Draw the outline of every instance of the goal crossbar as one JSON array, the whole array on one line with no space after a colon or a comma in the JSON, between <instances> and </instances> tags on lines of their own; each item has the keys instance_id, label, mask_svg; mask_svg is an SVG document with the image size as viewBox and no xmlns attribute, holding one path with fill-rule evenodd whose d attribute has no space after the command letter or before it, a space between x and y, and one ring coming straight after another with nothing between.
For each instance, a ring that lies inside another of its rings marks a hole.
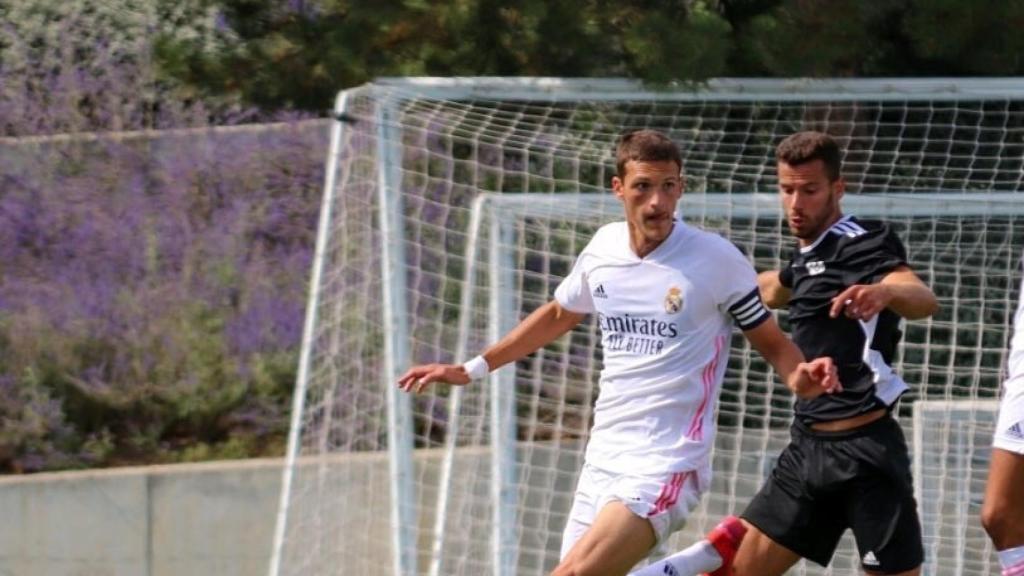
<instances>
[{"instance_id":1,"label":"goal crossbar","mask_svg":"<svg viewBox=\"0 0 1024 576\"><path fill-rule=\"evenodd\" d=\"M973 192L967 193L944 192L935 193L846 194L842 201L843 211L854 215L866 217L899 216L903 217L948 216L978 217L1024 213L1024 206L1019 193L1009 192ZM541 193L499 194L483 193L479 195L479 206L473 209L482 211L492 207L504 216L533 217L548 217L558 213L593 219L621 216L622 208L618 200L609 192L558 194ZM771 193L733 193L727 194L683 194L677 207L682 216L702 216L718 218L745 218L781 215L779 196Z\"/></svg>"},{"instance_id":2,"label":"goal crossbar","mask_svg":"<svg viewBox=\"0 0 1024 576\"><path fill-rule=\"evenodd\" d=\"M490 77L486 78L406 77L386 77L375 80L373 86L388 94L395 93L402 99L411 97L440 100L492 99L506 101L650 101L682 102L691 100L714 101L829 101L901 101L919 99L939 101L1016 99L1024 92L1024 78L980 78L966 79L932 78L906 79L898 78L858 79L808 79L722 78L690 83L673 83L662 86L649 86L640 81L620 78L579 79L547 77Z\"/></svg>"}]
</instances>

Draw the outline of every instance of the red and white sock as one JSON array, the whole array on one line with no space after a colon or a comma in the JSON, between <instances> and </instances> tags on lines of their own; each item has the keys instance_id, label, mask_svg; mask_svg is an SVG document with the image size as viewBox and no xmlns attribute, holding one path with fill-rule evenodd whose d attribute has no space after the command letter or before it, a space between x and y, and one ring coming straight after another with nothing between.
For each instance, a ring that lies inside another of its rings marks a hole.
<instances>
[{"instance_id":1,"label":"red and white sock","mask_svg":"<svg viewBox=\"0 0 1024 576\"><path fill-rule=\"evenodd\" d=\"M698 576L707 573L717 576L730 574L732 560L747 529L738 518L730 516L717 525L704 539L679 552L655 562L630 574L630 576Z\"/></svg>"},{"instance_id":2,"label":"red and white sock","mask_svg":"<svg viewBox=\"0 0 1024 576\"><path fill-rule=\"evenodd\" d=\"M708 573L708 576L728 576L732 574L732 563L741 542L747 530L746 526L736 516L729 516L720 522L706 537L722 559L722 565L716 569Z\"/></svg>"}]
</instances>

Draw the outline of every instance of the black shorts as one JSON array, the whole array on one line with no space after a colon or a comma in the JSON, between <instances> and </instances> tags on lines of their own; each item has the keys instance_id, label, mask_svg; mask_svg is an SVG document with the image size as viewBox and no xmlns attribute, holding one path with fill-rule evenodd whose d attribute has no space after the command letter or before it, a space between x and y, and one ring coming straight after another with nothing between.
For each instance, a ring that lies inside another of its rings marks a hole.
<instances>
[{"instance_id":1,"label":"black shorts","mask_svg":"<svg viewBox=\"0 0 1024 576\"><path fill-rule=\"evenodd\" d=\"M881 573L897 573L917 568L924 561L921 531L913 489L908 452L903 432L895 420L887 416L856 429L839 432L820 432L796 421L791 431L792 441L781 454L767 482L753 499L742 516L777 543L823 566L827 566L843 533L848 527L853 529L864 570Z\"/></svg>"}]
</instances>

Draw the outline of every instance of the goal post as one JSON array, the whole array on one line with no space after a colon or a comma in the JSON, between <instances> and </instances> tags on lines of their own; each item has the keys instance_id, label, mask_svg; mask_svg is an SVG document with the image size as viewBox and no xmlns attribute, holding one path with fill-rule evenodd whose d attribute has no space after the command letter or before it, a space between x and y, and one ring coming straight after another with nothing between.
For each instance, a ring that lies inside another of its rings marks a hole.
<instances>
[{"instance_id":1,"label":"goal post","mask_svg":"<svg viewBox=\"0 0 1024 576\"><path fill-rule=\"evenodd\" d=\"M846 212L890 220L907 245L912 266L935 288L943 308L934 318L907 324L896 367L912 387L896 414L915 436L914 409L936 401L990 402L998 393L1024 226L1021 186L1024 167L1024 82L1013 80L905 80L833 81L718 80L696 87L651 90L627 80L387 78L340 95L327 173L270 574L546 574L557 560L560 533L582 458L600 365L599 334L592 319L524 361L496 370L489 382L412 397L398 392L394 380L410 363L464 361L547 300L598 225L621 218L621 206L607 189L614 167L611 148L624 129L647 127L667 132L682 148L688 185L679 208L685 221L722 233L743 249L759 269L779 267L792 248L774 191L773 149L778 140L801 127L827 130L845 147ZM742 510L786 440L792 398L774 382L770 369L737 337L733 341L717 419L713 486L674 546L692 542L724 514ZM956 532L977 529L976 513L939 511L935 522L951 523L925 534L928 551L956 545ZM858 557L847 541L829 571L801 564L797 573L855 573ZM940 485L954 468L935 465L915 472ZM983 573L992 551L983 548L965 574ZM974 475L986 465L978 458L969 463ZM980 436L971 436L972 450L981 455ZM914 441L913 451L941 449Z\"/></svg>"}]
</instances>

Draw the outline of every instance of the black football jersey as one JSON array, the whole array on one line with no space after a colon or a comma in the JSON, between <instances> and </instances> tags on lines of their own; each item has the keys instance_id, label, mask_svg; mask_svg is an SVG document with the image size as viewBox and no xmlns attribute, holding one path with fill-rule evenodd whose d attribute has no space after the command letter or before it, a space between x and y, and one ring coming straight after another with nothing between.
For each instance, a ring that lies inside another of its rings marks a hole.
<instances>
[{"instance_id":1,"label":"black football jersey","mask_svg":"<svg viewBox=\"0 0 1024 576\"><path fill-rule=\"evenodd\" d=\"M793 340L808 360L826 355L834 359L843 388L841 393L820 396L811 400L798 399L795 406L796 416L806 423L839 420L892 405L908 387L890 367L900 338L900 317L888 308L869 321L850 319L841 313L836 319L829 316L833 298L851 285L876 283L891 271L906 264L906 250L898 237L885 223L846 216L835 223L811 245L797 248L789 264L779 274L782 285L790 289L789 316Z\"/></svg>"}]
</instances>

